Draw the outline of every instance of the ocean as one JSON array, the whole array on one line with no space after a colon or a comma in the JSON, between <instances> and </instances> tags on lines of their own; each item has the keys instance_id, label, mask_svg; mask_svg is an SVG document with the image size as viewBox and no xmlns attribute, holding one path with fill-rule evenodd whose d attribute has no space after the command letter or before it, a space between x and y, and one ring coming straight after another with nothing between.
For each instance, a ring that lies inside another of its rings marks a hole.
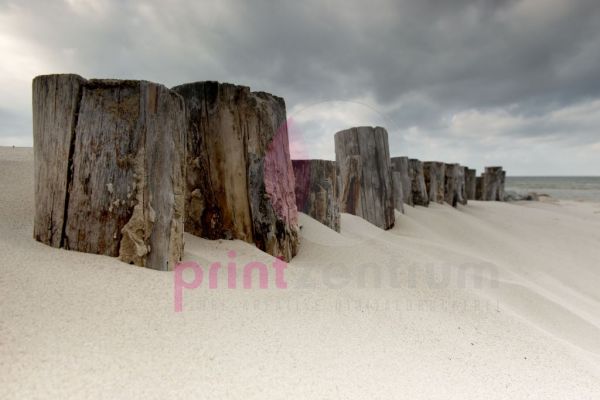
<instances>
[{"instance_id":1,"label":"ocean","mask_svg":"<svg viewBox=\"0 0 600 400\"><path fill-rule=\"evenodd\" d=\"M505 191L513 191L519 193L535 192L539 194L547 194L553 198L565 200L591 201L600 202L600 177L528 177L524 176L514 177L507 176L505 186Z\"/></svg>"}]
</instances>

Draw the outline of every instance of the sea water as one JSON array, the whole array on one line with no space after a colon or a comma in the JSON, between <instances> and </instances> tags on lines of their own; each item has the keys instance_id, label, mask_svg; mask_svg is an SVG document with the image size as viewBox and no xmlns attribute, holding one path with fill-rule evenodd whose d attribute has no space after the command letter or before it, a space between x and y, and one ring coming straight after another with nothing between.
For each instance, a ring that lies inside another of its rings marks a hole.
<instances>
[{"instance_id":1,"label":"sea water","mask_svg":"<svg viewBox=\"0 0 600 400\"><path fill-rule=\"evenodd\" d=\"M557 199L568 200L591 201L600 202L600 176L596 177L529 177L523 176L515 177L507 176L505 186L505 191L513 191L519 193L523 193L535 192L539 194L546 194Z\"/></svg>"}]
</instances>

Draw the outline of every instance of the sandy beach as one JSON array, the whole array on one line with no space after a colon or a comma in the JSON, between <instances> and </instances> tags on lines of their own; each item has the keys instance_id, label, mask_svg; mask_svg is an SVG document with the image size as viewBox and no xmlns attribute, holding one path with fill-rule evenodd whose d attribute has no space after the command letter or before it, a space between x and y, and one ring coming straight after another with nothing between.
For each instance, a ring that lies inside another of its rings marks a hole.
<instances>
[{"instance_id":1,"label":"sandy beach","mask_svg":"<svg viewBox=\"0 0 600 400\"><path fill-rule=\"evenodd\" d=\"M597 399L600 391L600 203L557 201L504 203L470 201L467 206L406 207L406 215L396 214L396 227L386 232L353 215L342 214L340 234L301 214L301 250L285 271L288 289L276 288L271 275L269 289L228 289L226 274L220 275L218 288L209 290L206 278L198 289L184 291L183 312L173 312L173 272L161 272L128 265L112 258L55 249L33 241L33 151L27 148L0 148L0 399L226 398L231 399L484 399ZM270 266L274 258L241 241L210 241L186 235L185 260L195 261L205 268L214 262L228 263L228 252L234 249L238 266L257 260Z\"/></svg>"}]
</instances>

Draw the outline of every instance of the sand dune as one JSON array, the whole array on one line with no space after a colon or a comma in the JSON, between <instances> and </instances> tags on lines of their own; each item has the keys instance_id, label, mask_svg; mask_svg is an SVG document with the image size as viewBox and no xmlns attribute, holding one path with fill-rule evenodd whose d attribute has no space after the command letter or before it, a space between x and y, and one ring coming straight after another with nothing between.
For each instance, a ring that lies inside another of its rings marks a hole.
<instances>
[{"instance_id":1,"label":"sand dune","mask_svg":"<svg viewBox=\"0 0 600 400\"><path fill-rule=\"evenodd\" d=\"M111 258L49 248L32 240L33 196L33 166L31 149L0 148L0 398L195 398L470 399L542 398L596 399L600 393L600 204L568 202L503 203L473 202L457 209L435 204L428 208L408 208L387 233L352 215L342 214L342 230L339 234L301 214L302 250L286 270L287 289L259 289L226 289L227 277L221 274L218 289L209 289L205 280L199 289L184 291L184 312L173 311L173 274L129 266ZM210 241L186 235L186 258L207 267L213 261L228 262L227 251L236 250L238 266L256 260L270 265L274 259L242 241Z\"/></svg>"}]
</instances>

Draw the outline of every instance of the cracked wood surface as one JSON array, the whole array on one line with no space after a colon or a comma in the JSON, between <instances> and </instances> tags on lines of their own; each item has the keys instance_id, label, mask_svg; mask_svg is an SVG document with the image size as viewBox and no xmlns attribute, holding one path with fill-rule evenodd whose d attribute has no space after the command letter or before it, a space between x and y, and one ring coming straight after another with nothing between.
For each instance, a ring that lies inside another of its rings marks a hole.
<instances>
[{"instance_id":1,"label":"cracked wood surface","mask_svg":"<svg viewBox=\"0 0 600 400\"><path fill-rule=\"evenodd\" d=\"M359 216L383 229L389 229L394 226L395 220L394 208L395 208L392 182L391 163L389 154L388 137L387 131L380 127L355 127L335 133L335 141L336 161L341 184L340 193L340 205L341 211Z\"/></svg>"},{"instance_id":2,"label":"cracked wood surface","mask_svg":"<svg viewBox=\"0 0 600 400\"><path fill-rule=\"evenodd\" d=\"M289 261L297 253L299 242L297 212L294 189L294 175L290 157L285 104L282 98L263 92L251 92L248 87L208 81L185 84L172 88L185 98L187 110L187 123L188 137L186 167L187 171L186 194L186 231L198 236L210 239L239 239L254 244L261 250Z\"/></svg>"},{"instance_id":3,"label":"cracked wood surface","mask_svg":"<svg viewBox=\"0 0 600 400\"><path fill-rule=\"evenodd\" d=\"M34 237L39 241L55 247L117 257L126 262L161 270L172 269L183 253L183 186L185 174L182 158L185 151L184 103L181 97L161 85L143 81L115 80L86 80L76 75L48 75L35 78L33 85L33 97L36 212L34 226Z\"/></svg>"}]
</instances>

